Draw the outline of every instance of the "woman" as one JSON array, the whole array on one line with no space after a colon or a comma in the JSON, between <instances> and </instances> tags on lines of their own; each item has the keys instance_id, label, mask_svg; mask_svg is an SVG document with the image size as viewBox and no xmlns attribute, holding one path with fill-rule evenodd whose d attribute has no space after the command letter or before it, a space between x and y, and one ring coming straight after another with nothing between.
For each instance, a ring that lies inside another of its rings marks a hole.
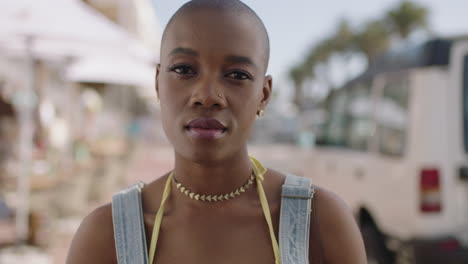
<instances>
[{"instance_id":1,"label":"woman","mask_svg":"<svg viewBox=\"0 0 468 264\"><path fill-rule=\"evenodd\" d=\"M264 25L254 12L240 1L194 0L181 7L171 19L164 32L161 47L161 61L157 68L156 90L160 99L162 122L166 134L174 147L175 163L173 171L148 184L132 188L115 196L112 203L97 209L84 220L76 234L66 263L118 263L155 263L308 263L366 263L364 249L359 231L350 212L341 200L331 193L320 188L312 189L307 179L288 176L264 167L248 154L246 142L257 115L263 115L272 92L272 77L266 76L269 54L269 40ZM312 213L310 206L313 195Z\"/></svg>"}]
</instances>

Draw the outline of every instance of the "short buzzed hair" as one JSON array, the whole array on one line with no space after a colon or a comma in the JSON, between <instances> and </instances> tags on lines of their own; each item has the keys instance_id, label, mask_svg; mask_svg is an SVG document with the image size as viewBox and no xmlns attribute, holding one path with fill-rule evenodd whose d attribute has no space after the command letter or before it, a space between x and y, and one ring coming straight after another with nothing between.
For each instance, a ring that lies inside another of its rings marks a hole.
<instances>
[{"instance_id":1,"label":"short buzzed hair","mask_svg":"<svg viewBox=\"0 0 468 264\"><path fill-rule=\"evenodd\" d=\"M263 22L255 12L248 6L240 0L191 0L180 7L174 14L170 19L168 23L163 32L162 39L164 39L167 31L170 25L180 16L191 11L199 9L211 9L231 12L237 15L244 15L248 18L252 20L256 26L260 29L262 35L264 36L266 45L266 65L268 65L269 58L270 52L270 43L268 33L265 26Z\"/></svg>"}]
</instances>

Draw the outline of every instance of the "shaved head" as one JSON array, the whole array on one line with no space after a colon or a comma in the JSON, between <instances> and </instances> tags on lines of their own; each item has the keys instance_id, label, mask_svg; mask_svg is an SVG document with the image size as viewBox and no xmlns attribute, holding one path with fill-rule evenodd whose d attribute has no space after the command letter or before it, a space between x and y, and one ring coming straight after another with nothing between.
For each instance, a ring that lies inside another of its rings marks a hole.
<instances>
[{"instance_id":1,"label":"shaved head","mask_svg":"<svg viewBox=\"0 0 468 264\"><path fill-rule=\"evenodd\" d=\"M265 64L265 68L267 67L269 59L270 47L268 33L262 21L252 9L241 1L237 0L191 0L180 7L170 19L163 33L161 49L163 48L167 34L171 29L175 21L188 14L200 10L212 10L237 16L239 19L246 20L258 31L258 37L262 38L264 42Z\"/></svg>"},{"instance_id":2,"label":"shaved head","mask_svg":"<svg viewBox=\"0 0 468 264\"><path fill-rule=\"evenodd\" d=\"M246 144L257 115L263 111L271 98L272 84L272 77L266 74L269 57L269 46L268 35L263 24L254 11L239 0L192 0L184 5L173 15L164 31L161 46L160 62L157 66L155 87L160 99L161 117L164 129L177 154L188 160L199 162L211 162L215 160L228 159L246 149ZM203 135L188 127L189 121L201 116L216 118L225 128L221 134ZM205 136L213 138L207 142Z\"/></svg>"}]
</instances>

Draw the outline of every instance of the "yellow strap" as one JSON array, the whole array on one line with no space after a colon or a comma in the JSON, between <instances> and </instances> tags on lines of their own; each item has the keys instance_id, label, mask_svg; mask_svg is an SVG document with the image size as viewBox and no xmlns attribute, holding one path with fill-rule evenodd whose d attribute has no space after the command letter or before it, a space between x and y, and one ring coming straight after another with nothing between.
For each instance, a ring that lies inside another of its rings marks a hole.
<instances>
[{"instance_id":1,"label":"yellow strap","mask_svg":"<svg viewBox=\"0 0 468 264\"><path fill-rule=\"evenodd\" d=\"M261 182L262 181L264 180L264 176L262 176L266 173L267 169L263 167L263 165L257 160L254 157L250 156L250 160L252 164L254 172L255 175L260 178Z\"/></svg>"},{"instance_id":2,"label":"yellow strap","mask_svg":"<svg viewBox=\"0 0 468 264\"><path fill-rule=\"evenodd\" d=\"M257 184L257 188L261 204L266 221L268 225L275 259L275 264L280 264L281 262L280 254L279 245L277 241L273 227L271 215L269 208L268 202L262 184L264 178L263 176L266 170L259 161L252 157L250 157L253 167L256 178Z\"/></svg>"},{"instance_id":3,"label":"yellow strap","mask_svg":"<svg viewBox=\"0 0 468 264\"><path fill-rule=\"evenodd\" d=\"M162 198L161 203L155 218L152 234L149 256L149 263L152 264L154 260L155 253L161 225L164 212L165 203L170 194L173 172L171 172L166 181L166 182Z\"/></svg>"},{"instance_id":4,"label":"yellow strap","mask_svg":"<svg viewBox=\"0 0 468 264\"><path fill-rule=\"evenodd\" d=\"M275 264L280 264L280 254L279 247L274 231L270 212L268 203L262 184L266 170L259 161L252 157L250 157L252 164L254 173L256 177L257 187L259 197L265 218L268 225L269 230L273 248L275 260ZM166 201L169 196L170 192L173 173L171 173L166 181L166 182L160 207L155 218L150 248L149 258L150 264L153 264L156 248L158 238L163 216L164 212L164 208Z\"/></svg>"}]
</instances>

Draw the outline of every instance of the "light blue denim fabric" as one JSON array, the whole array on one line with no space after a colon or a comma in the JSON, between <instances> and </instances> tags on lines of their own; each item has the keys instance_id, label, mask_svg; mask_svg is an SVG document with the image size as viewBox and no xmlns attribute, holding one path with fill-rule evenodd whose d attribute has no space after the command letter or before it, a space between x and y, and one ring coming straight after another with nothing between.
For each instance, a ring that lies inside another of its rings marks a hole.
<instances>
[{"instance_id":1,"label":"light blue denim fabric","mask_svg":"<svg viewBox=\"0 0 468 264\"><path fill-rule=\"evenodd\" d=\"M139 183L114 195L112 199L112 210L114 231L114 235L118 264L148 264L148 257L146 239L144 226L142 205L141 198L141 188L143 187L143 183Z\"/></svg>"},{"instance_id":2,"label":"light blue denim fabric","mask_svg":"<svg viewBox=\"0 0 468 264\"><path fill-rule=\"evenodd\" d=\"M314 189L312 184L311 179L288 174L282 188L282 196L280 217L279 240L281 259L281 264L309 264L309 237L311 204L314 193Z\"/></svg>"},{"instance_id":3,"label":"light blue denim fabric","mask_svg":"<svg viewBox=\"0 0 468 264\"><path fill-rule=\"evenodd\" d=\"M282 188L282 197L280 218L279 241L282 264L308 264L309 246L309 234L311 199L313 198L314 190L310 179L291 175L287 175L285 182ZM118 263L121 264L148 264L148 257L146 240L144 228L143 216L141 198L141 189L143 185L140 183L118 193L113 196L112 205L114 232Z\"/></svg>"}]
</instances>

